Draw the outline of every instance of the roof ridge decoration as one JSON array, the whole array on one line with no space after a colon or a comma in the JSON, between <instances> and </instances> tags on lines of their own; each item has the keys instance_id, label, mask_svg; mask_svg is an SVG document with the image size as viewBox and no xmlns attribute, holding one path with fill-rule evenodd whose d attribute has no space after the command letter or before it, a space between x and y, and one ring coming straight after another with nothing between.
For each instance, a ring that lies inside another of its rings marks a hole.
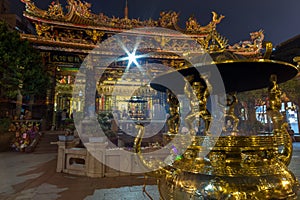
<instances>
[{"instance_id":1,"label":"roof ridge decoration","mask_svg":"<svg viewBox=\"0 0 300 200\"><path fill-rule=\"evenodd\" d=\"M196 18L193 16L189 17L188 21L186 23L186 31L189 32L193 33L198 32L209 32L216 29L216 25L220 23L223 18L225 18L225 16L223 15L218 16L218 14L217 13L213 11L212 13L213 17L212 16L212 21L207 24L209 25L203 26L202 26L198 23Z\"/></svg>"},{"instance_id":2,"label":"roof ridge decoration","mask_svg":"<svg viewBox=\"0 0 300 200\"><path fill-rule=\"evenodd\" d=\"M260 56L262 52L261 52L264 47L263 45L265 45L266 51L264 57L271 51L272 51L272 44L269 42L264 43L264 32L261 28L260 30L253 32L250 33L250 40L242 41L231 46L229 45L227 48L227 50L232 52L236 54L242 55L247 57Z\"/></svg>"},{"instance_id":3,"label":"roof ridge decoration","mask_svg":"<svg viewBox=\"0 0 300 200\"><path fill-rule=\"evenodd\" d=\"M196 18L192 16L186 21L184 29L178 26L179 16L179 12L169 11L162 11L158 20L149 19L143 21L139 19L133 19L114 17L109 17L102 13L97 14L91 13L91 4L80 0L66 0L67 4L64 9L62 5L57 1L53 1L49 6L47 10L43 10L35 6L34 0L19 0L26 5L26 10L23 15L35 23L36 32L38 36L22 36L25 38L29 38L34 42L57 44L69 45L74 47L85 48L92 48L96 43L122 31L136 28L149 27L161 27L176 30L188 35L196 40L202 47L210 53L227 51L237 55L241 55L246 57L257 58L262 57L263 41L264 35L262 30L250 34L251 40L245 41L232 45L228 45L228 40L219 34L216 30L217 25L221 22L224 17L223 15L219 15L215 12L212 12L212 19L207 25L203 26L198 23ZM152 37L163 46L169 43L166 38L156 33L151 33L148 37ZM171 49L181 44L168 44ZM269 53L271 48L267 48ZM271 47L271 45L266 46Z\"/></svg>"},{"instance_id":4,"label":"roof ridge decoration","mask_svg":"<svg viewBox=\"0 0 300 200\"><path fill-rule=\"evenodd\" d=\"M217 12L212 12L213 16L211 22L204 26L201 26L194 17L190 17L186 23L185 29L180 28L178 25L179 13L174 11L165 11L161 12L158 20L149 19L147 20L133 19L114 17L109 17L102 13L97 14L91 13L91 4L80 0L66 0L67 2L66 8L67 12L65 13L62 5L54 1L49 5L48 10L43 10L37 7L33 1L34 0L19 0L26 4L25 16L30 17L30 16L35 17L42 19L85 25L95 26L99 26L115 28L124 29L129 29L148 26L151 27L156 27L171 28L185 33L194 34L202 34L209 33L215 30L217 24L221 22L224 17L223 15L218 16Z\"/></svg>"}]
</instances>

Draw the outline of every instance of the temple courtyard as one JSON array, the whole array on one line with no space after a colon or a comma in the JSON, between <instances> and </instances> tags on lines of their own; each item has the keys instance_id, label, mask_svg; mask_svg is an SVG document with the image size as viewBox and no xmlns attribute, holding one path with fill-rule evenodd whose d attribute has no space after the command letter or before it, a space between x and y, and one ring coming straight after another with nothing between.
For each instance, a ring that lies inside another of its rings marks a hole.
<instances>
[{"instance_id":1,"label":"temple courtyard","mask_svg":"<svg viewBox=\"0 0 300 200\"><path fill-rule=\"evenodd\" d=\"M83 199L90 200L96 199L107 200L144 200L151 199L158 200L159 196L155 179L148 177L145 179L144 175L114 177L92 178L61 173L56 172L57 153L53 150L37 150L32 153L10 152L4 152L0 153L0 178L0 199L11 200L68 200L66 199L79 200ZM289 167L298 179L300 179L300 142L293 142L294 151L291 163ZM143 185L146 185L145 189L143 193ZM297 198L300 199L300 192ZM152 196L150 198L146 195Z\"/></svg>"}]
</instances>

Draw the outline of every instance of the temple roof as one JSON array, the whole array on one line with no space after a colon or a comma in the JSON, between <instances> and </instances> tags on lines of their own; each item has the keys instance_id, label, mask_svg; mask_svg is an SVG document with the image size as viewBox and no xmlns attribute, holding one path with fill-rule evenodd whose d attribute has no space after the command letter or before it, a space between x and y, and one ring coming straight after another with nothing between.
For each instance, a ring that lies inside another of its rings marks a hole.
<instances>
[{"instance_id":1,"label":"temple roof","mask_svg":"<svg viewBox=\"0 0 300 200\"><path fill-rule=\"evenodd\" d=\"M24 12L24 16L30 20L35 25L36 35L22 34L21 37L30 41L39 49L54 51L72 51L86 53L95 48L98 42L102 42L114 35L121 33L135 34L134 30L137 28L149 28L152 30L143 32L142 35L153 44L157 44L162 47L165 51L172 50L179 52L183 52L189 44L182 39L177 37L175 38L171 35L156 32L153 28L164 28L168 30L176 31L189 37L198 43L202 49L209 53L222 52L227 51L250 58L262 58L262 52L264 35L262 30L250 33L250 40L231 45L228 44L228 40L216 31L217 26L225 16L212 12L212 19L208 24L203 26L198 23L196 18L191 15L185 23L185 27L181 28L178 24L179 18L179 13L172 11L165 11L161 12L158 20L148 19L149 20L129 19L125 13L125 18L113 17L109 17L102 13L96 14L91 12L91 4L80 0L66 0L67 4L64 9L58 1L54 1L49 5L47 10L39 9L32 0L20 0L27 6ZM108 49L119 48L119 46L109 46Z\"/></svg>"},{"instance_id":2,"label":"temple roof","mask_svg":"<svg viewBox=\"0 0 300 200\"><path fill-rule=\"evenodd\" d=\"M213 16L211 22L204 26L200 25L194 17L190 17L186 22L186 26L184 29L180 28L177 24L179 16L179 13L173 11L161 12L158 20L149 19L147 20L134 19L130 19L125 16L124 18L114 17L109 17L102 13L98 14L92 13L90 9L92 4L78 0L67 0L66 12L64 12L63 6L59 3L53 1L49 6L47 10L43 10L37 7L32 0L20 0L26 4L26 11L23 13L26 17L34 21L38 20L39 22L62 24L72 26L80 27L85 26L85 28L92 28L100 30L106 30L117 31L135 28L146 27L158 27L169 28L190 34L205 34L209 33L213 30L215 30L217 24L225 17L216 13L212 12Z\"/></svg>"},{"instance_id":3,"label":"temple roof","mask_svg":"<svg viewBox=\"0 0 300 200\"><path fill-rule=\"evenodd\" d=\"M48 50L75 51L87 52L95 48L96 44L105 40L116 34L131 31L129 34L135 34L134 30L138 28L149 28L152 30L138 33L155 43L160 43L162 47L168 45L170 48L179 50L185 45L182 41L176 44L169 44L167 37L172 37L172 35L164 34L157 32L152 28L165 28L165 30L172 30L188 36L194 39L207 51L223 51L227 45L227 39L219 34L216 30L216 27L225 16L212 12L212 21L204 26L200 25L194 17L190 17L186 22L185 28L179 27L177 23L179 19L179 14L173 11L161 12L158 20L148 19L149 20L129 19L126 14L124 18L114 17L109 17L102 13L98 14L90 12L91 4L80 0L66 0L67 4L64 9L60 3L52 1L47 10L39 9L32 0L20 0L27 6L24 12L24 16L30 20L35 26L37 35L32 35L22 34L22 38L33 42L37 48Z\"/></svg>"}]
</instances>

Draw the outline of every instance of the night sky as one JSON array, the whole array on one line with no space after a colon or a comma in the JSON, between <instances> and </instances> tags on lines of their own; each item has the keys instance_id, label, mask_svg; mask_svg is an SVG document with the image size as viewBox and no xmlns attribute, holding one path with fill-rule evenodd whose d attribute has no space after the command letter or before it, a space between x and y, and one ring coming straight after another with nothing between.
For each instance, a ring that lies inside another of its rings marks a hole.
<instances>
[{"instance_id":1,"label":"night sky","mask_svg":"<svg viewBox=\"0 0 300 200\"><path fill-rule=\"evenodd\" d=\"M299 34L300 34L300 0L247 0L185 0L128 0L129 8L129 18L140 18L141 20L150 18L158 20L160 11L175 11L180 12L180 25L183 26L188 17L194 15L203 27L211 20L212 16L211 11L214 11L225 16L221 23L216 27L219 33L229 39L229 43L233 44L243 40L249 40L249 33L263 29L265 33L265 41L271 41L275 46ZM101 12L109 16L124 17L124 12L125 0L85 0L92 4L92 11L97 14ZM18 0L10 0L12 12L22 13L26 6ZM35 4L41 8L46 9L53 0L34 0ZM60 0L63 5L66 0Z\"/></svg>"}]
</instances>

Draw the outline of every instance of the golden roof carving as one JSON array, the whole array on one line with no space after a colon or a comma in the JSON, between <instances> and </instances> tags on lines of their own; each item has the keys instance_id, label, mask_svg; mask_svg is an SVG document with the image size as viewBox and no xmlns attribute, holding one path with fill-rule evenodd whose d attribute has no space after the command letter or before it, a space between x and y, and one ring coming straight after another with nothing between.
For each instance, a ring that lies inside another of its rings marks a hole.
<instances>
[{"instance_id":1,"label":"golden roof carving","mask_svg":"<svg viewBox=\"0 0 300 200\"><path fill-rule=\"evenodd\" d=\"M130 29L140 27L160 27L178 29L183 32L187 33L198 34L203 34L211 32L215 29L217 24L221 22L224 17L223 15L218 16L218 14L214 12L213 13L212 21L208 24L206 26L202 26L197 22L195 18L191 17L189 19L186 23L185 29L181 29L177 24L179 15L179 13L172 11L165 12L161 12L158 20L149 19L143 21L139 19L133 19L114 17L109 17L103 14L104 13L96 14L92 13L90 9L92 4L85 2L84 3L80 0L67 0L67 11L68 12L64 13L63 8L61 4L53 1L49 6L47 10L43 10L35 6L34 2L31 0L20 0L27 5L26 6L25 16L30 18L33 17L50 20L69 23L84 25L107 27L115 28L120 29Z\"/></svg>"},{"instance_id":2,"label":"golden roof carving","mask_svg":"<svg viewBox=\"0 0 300 200\"><path fill-rule=\"evenodd\" d=\"M213 14L212 20L208 25L204 26L202 26L199 24L194 16L191 16L186 23L186 31L189 32L193 33L202 32L211 32L211 31L216 29L216 25L220 23L221 21L225 16L221 15L220 16L215 12L213 10L212 14Z\"/></svg>"},{"instance_id":3,"label":"golden roof carving","mask_svg":"<svg viewBox=\"0 0 300 200\"><path fill-rule=\"evenodd\" d=\"M180 28L177 24L179 20L179 13L173 11L161 12L158 20L149 19L144 21L137 19L129 19L125 16L124 18L114 17L108 17L102 13L98 14L91 13L91 4L80 0L67 0L66 13L61 4L53 1L49 6L47 10L43 10L35 6L33 0L21 0L26 6L26 10L23 15L35 23L36 31L38 36L27 35L22 35L23 38L27 38L33 42L41 44L47 44L56 48L57 44L73 48L86 49L90 49L94 48L95 44L117 33L130 29L144 27L162 27L176 30L186 34L193 38L200 44L203 49L210 53L227 51L248 57L260 57L261 53L264 36L263 31L259 31L251 33L251 41L246 41L238 43L234 45L228 45L228 40L216 31L216 26L221 22L224 17L223 15L219 15L215 12L212 12L212 19L207 25L203 26L198 23L196 18L192 16L185 23L185 29ZM149 38L159 43L161 47L165 47L174 50L183 51L186 44L183 44L179 41L172 41L168 38L155 33L149 33Z\"/></svg>"},{"instance_id":4,"label":"golden roof carving","mask_svg":"<svg viewBox=\"0 0 300 200\"><path fill-rule=\"evenodd\" d=\"M261 51L263 47L264 34L263 30L261 30L254 32L250 33L250 38L251 40L246 41L242 41L231 46L228 46L228 51L230 51L236 54L242 55L248 57L254 57L261 56ZM272 51L272 49L268 49L273 47L267 47L267 51ZM270 52L266 52L266 54L268 53Z\"/></svg>"}]
</instances>

